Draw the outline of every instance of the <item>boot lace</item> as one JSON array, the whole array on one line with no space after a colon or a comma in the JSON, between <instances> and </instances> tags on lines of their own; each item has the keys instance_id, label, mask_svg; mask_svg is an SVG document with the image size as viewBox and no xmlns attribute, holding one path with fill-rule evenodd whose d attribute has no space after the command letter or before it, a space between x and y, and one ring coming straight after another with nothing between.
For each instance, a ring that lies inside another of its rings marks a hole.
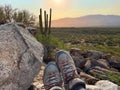
<instances>
[{"instance_id":1,"label":"boot lace","mask_svg":"<svg viewBox=\"0 0 120 90\"><path fill-rule=\"evenodd\" d=\"M52 72L48 74L50 75L47 76L47 82L46 80L47 83L43 86L46 87L47 90L48 90L52 87L55 86L59 86L60 84L60 82L58 78L57 79L57 75L56 72Z\"/></svg>"},{"instance_id":2,"label":"boot lace","mask_svg":"<svg viewBox=\"0 0 120 90\"><path fill-rule=\"evenodd\" d=\"M73 69L73 67L69 61L68 63L65 59L61 64L61 68L63 75L65 84L66 83L67 83L71 80L75 78L75 69Z\"/></svg>"}]
</instances>

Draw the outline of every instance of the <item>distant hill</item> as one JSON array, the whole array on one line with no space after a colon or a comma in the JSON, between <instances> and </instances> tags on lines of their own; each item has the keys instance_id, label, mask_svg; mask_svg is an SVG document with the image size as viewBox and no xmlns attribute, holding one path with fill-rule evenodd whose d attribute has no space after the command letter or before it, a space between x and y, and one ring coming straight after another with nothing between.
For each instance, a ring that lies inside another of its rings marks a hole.
<instances>
[{"instance_id":1,"label":"distant hill","mask_svg":"<svg viewBox=\"0 0 120 90\"><path fill-rule=\"evenodd\" d=\"M80 17L72 18L64 18L56 20L53 20L52 22L52 26L55 27L120 27L120 16L118 15L89 15Z\"/></svg>"}]
</instances>

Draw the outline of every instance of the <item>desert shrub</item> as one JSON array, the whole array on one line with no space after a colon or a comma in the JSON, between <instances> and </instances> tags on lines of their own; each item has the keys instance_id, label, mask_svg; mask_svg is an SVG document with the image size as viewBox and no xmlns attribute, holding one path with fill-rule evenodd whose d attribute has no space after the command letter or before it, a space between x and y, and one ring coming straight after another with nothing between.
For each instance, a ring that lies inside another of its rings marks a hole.
<instances>
[{"instance_id":1,"label":"desert shrub","mask_svg":"<svg viewBox=\"0 0 120 90\"><path fill-rule=\"evenodd\" d=\"M64 47L64 43L59 39L58 38L51 35L47 36L37 35L36 37L38 41L42 43L42 44L46 46L51 46L49 47L56 49L54 48L58 48L62 49Z\"/></svg>"},{"instance_id":2,"label":"desert shrub","mask_svg":"<svg viewBox=\"0 0 120 90\"><path fill-rule=\"evenodd\" d=\"M53 28L52 30L52 34L60 39L64 41L64 43L68 43L72 42L70 43L74 42L79 41L82 39L84 39L86 43L89 43L97 45L101 45L114 46L120 46L120 28Z\"/></svg>"},{"instance_id":3,"label":"desert shrub","mask_svg":"<svg viewBox=\"0 0 120 90\"><path fill-rule=\"evenodd\" d=\"M67 46L67 44L64 48L64 49L69 50L72 48L80 48L82 50L96 50L101 51L105 53L109 53L117 57L117 56L120 57L120 47L106 46L101 45L91 46L85 46L73 45ZM119 59L119 61L120 61L120 60Z\"/></svg>"},{"instance_id":4,"label":"desert shrub","mask_svg":"<svg viewBox=\"0 0 120 90\"><path fill-rule=\"evenodd\" d=\"M45 56L43 61L46 63L50 62L48 61L53 61L55 59L54 55L55 57L56 50L57 48L62 49L64 48L64 43L59 39L51 35L47 36L46 36L39 34L40 35L36 35L37 40L42 43L45 47L47 51L47 56ZM46 54L45 53L45 55L46 55Z\"/></svg>"},{"instance_id":5,"label":"desert shrub","mask_svg":"<svg viewBox=\"0 0 120 90\"><path fill-rule=\"evenodd\" d=\"M111 72L108 72L107 75L109 80L119 85L120 85L120 74L116 74Z\"/></svg>"},{"instance_id":6,"label":"desert shrub","mask_svg":"<svg viewBox=\"0 0 120 90\"><path fill-rule=\"evenodd\" d=\"M112 82L118 84L116 85L120 85L120 74L112 72L113 71L108 71L110 72L106 72L105 75L107 78L106 79L111 81ZM105 80L104 75L102 75L104 76L100 75L95 78L97 78L101 80Z\"/></svg>"}]
</instances>

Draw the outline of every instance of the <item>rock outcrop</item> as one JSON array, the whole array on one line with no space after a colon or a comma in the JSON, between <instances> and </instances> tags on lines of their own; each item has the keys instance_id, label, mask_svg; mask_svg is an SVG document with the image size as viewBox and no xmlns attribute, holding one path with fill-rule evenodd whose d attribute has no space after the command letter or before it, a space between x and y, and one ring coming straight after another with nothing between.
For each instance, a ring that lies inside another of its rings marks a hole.
<instances>
[{"instance_id":1,"label":"rock outcrop","mask_svg":"<svg viewBox=\"0 0 120 90\"><path fill-rule=\"evenodd\" d=\"M107 80L100 80L102 81L98 81L96 84L96 86L101 88L101 90L119 90L119 86Z\"/></svg>"},{"instance_id":2,"label":"rock outcrop","mask_svg":"<svg viewBox=\"0 0 120 90\"><path fill-rule=\"evenodd\" d=\"M82 76L81 73L80 76L84 77L84 80L89 84L94 84L98 78L98 80L102 80L100 79L104 80L109 80L120 85L119 81L120 79L120 62L114 59L112 55L108 54L105 54L102 52L101 51L89 50L82 51L82 50L76 48L72 48L70 51L70 53L74 61L78 71L78 73L80 73L82 72ZM90 75L92 76L89 76ZM116 79L117 78L119 79Z\"/></svg>"},{"instance_id":3,"label":"rock outcrop","mask_svg":"<svg viewBox=\"0 0 120 90\"><path fill-rule=\"evenodd\" d=\"M42 63L44 51L42 44L39 43L27 30L20 27L15 24L11 23L12 24L7 24L0 26L0 90L27 90L30 86L34 78L38 73L40 69L40 67Z\"/></svg>"},{"instance_id":4,"label":"rock outcrop","mask_svg":"<svg viewBox=\"0 0 120 90\"><path fill-rule=\"evenodd\" d=\"M120 90L120 87L118 85L111 82L107 80L103 80L97 81L98 80L93 77L84 73L81 73L81 79L85 78L86 79L89 81L90 80L94 80L91 82L94 82L94 85L92 85L86 84L86 90ZM45 68L46 67L42 67L40 72L36 78L35 79L33 85L32 84L29 90L45 90L44 87L43 83L42 82L43 73Z\"/></svg>"},{"instance_id":5,"label":"rock outcrop","mask_svg":"<svg viewBox=\"0 0 120 90\"><path fill-rule=\"evenodd\" d=\"M86 82L86 84L94 85L97 81L98 81L100 80L90 75L83 72L80 73L80 78Z\"/></svg>"},{"instance_id":6,"label":"rock outcrop","mask_svg":"<svg viewBox=\"0 0 120 90\"><path fill-rule=\"evenodd\" d=\"M84 80L86 83L86 90L120 90L119 83L120 77L119 79L120 74L119 71L112 67L111 69L111 64L109 63L110 61L114 62L115 61L117 63L115 60L109 60L111 59L107 54L107 58L105 54L104 56L104 53L97 51L90 50L91 54L87 55L89 54L85 51L79 50L81 49L74 48L70 50L70 53L75 63L80 76L80 79ZM30 90L45 90L42 81L43 74L45 67L43 67L38 75L35 79L32 86L31 86Z\"/></svg>"},{"instance_id":7,"label":"rock outcrop","mask_svg":"<svg viewBox=\"0 0 120 90\"><path fill-rule=\"evenodd\" d=\"M119 90L119 86L107 80L100 80L102 81L98 81L95 85L87 85L86 89L87 88L86 90Z\"/></svg>"}]
</instances>

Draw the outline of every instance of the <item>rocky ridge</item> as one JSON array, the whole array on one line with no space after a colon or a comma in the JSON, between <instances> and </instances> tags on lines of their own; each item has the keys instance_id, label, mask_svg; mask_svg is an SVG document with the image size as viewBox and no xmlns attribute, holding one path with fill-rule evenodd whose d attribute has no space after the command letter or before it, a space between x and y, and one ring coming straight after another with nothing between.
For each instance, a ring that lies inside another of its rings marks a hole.
<instances>
[{"instance_id":1,"label":"rocky ridge","mask_svg":"<svg viewBox=\"0 0 120 90\"><path fill-rule=\"evenodd\" d=\"M43 60L44 50L42 44L39 43L29 32L29 31L21 27L20 27L14 23L9 23L11 24L7 24L0 26L0 74L0 90L44 90L44 87L42 82L42 78L45 66L42 65L44 65ZM105 54L102 52L93 50L89 50L83 51L79 49L75 48L73 48L69 51L74 61L78 72L82 80L84 80L86 83L87 90L120 90L119 84L120 72L119 73L120 67L120 62L119 62L112 57L112 55L106 54ZM113 76L119 81L110 78ZM41 70L40 68L41 66ZM34 82L33 80L34 78Z\"/></svg>"},{"instance_id":2,"label":"rocky ridge","mask_svg":"<svg viewBox=\"0 0 120 90\"><path fill-rule=\"evenodd\" d=\"M93 50L89 50L83 51L79 49L75 48L73 48L69 51L74 61L77 68L77 70L82 80L84 80L86 83L86 90L120 90L120 89L119 85L115 84L116 83L120 83L115 81L110 78L110 75L116 75L120 76L119 68L120 64L120 63L112 58L112 55L108 54L104 54L103 52ZM44 87L42 81L42 77L44 70L45 67L43 66L38 75L35 79L33 85L32 89L33 88L35 88L30 90L44 90ZM118 65L116 66L115 67L110 63L114 64L112 63L117 63ZM115 78L120 80L119 77L115 77Z\"/></svg>"}]
</instances>

